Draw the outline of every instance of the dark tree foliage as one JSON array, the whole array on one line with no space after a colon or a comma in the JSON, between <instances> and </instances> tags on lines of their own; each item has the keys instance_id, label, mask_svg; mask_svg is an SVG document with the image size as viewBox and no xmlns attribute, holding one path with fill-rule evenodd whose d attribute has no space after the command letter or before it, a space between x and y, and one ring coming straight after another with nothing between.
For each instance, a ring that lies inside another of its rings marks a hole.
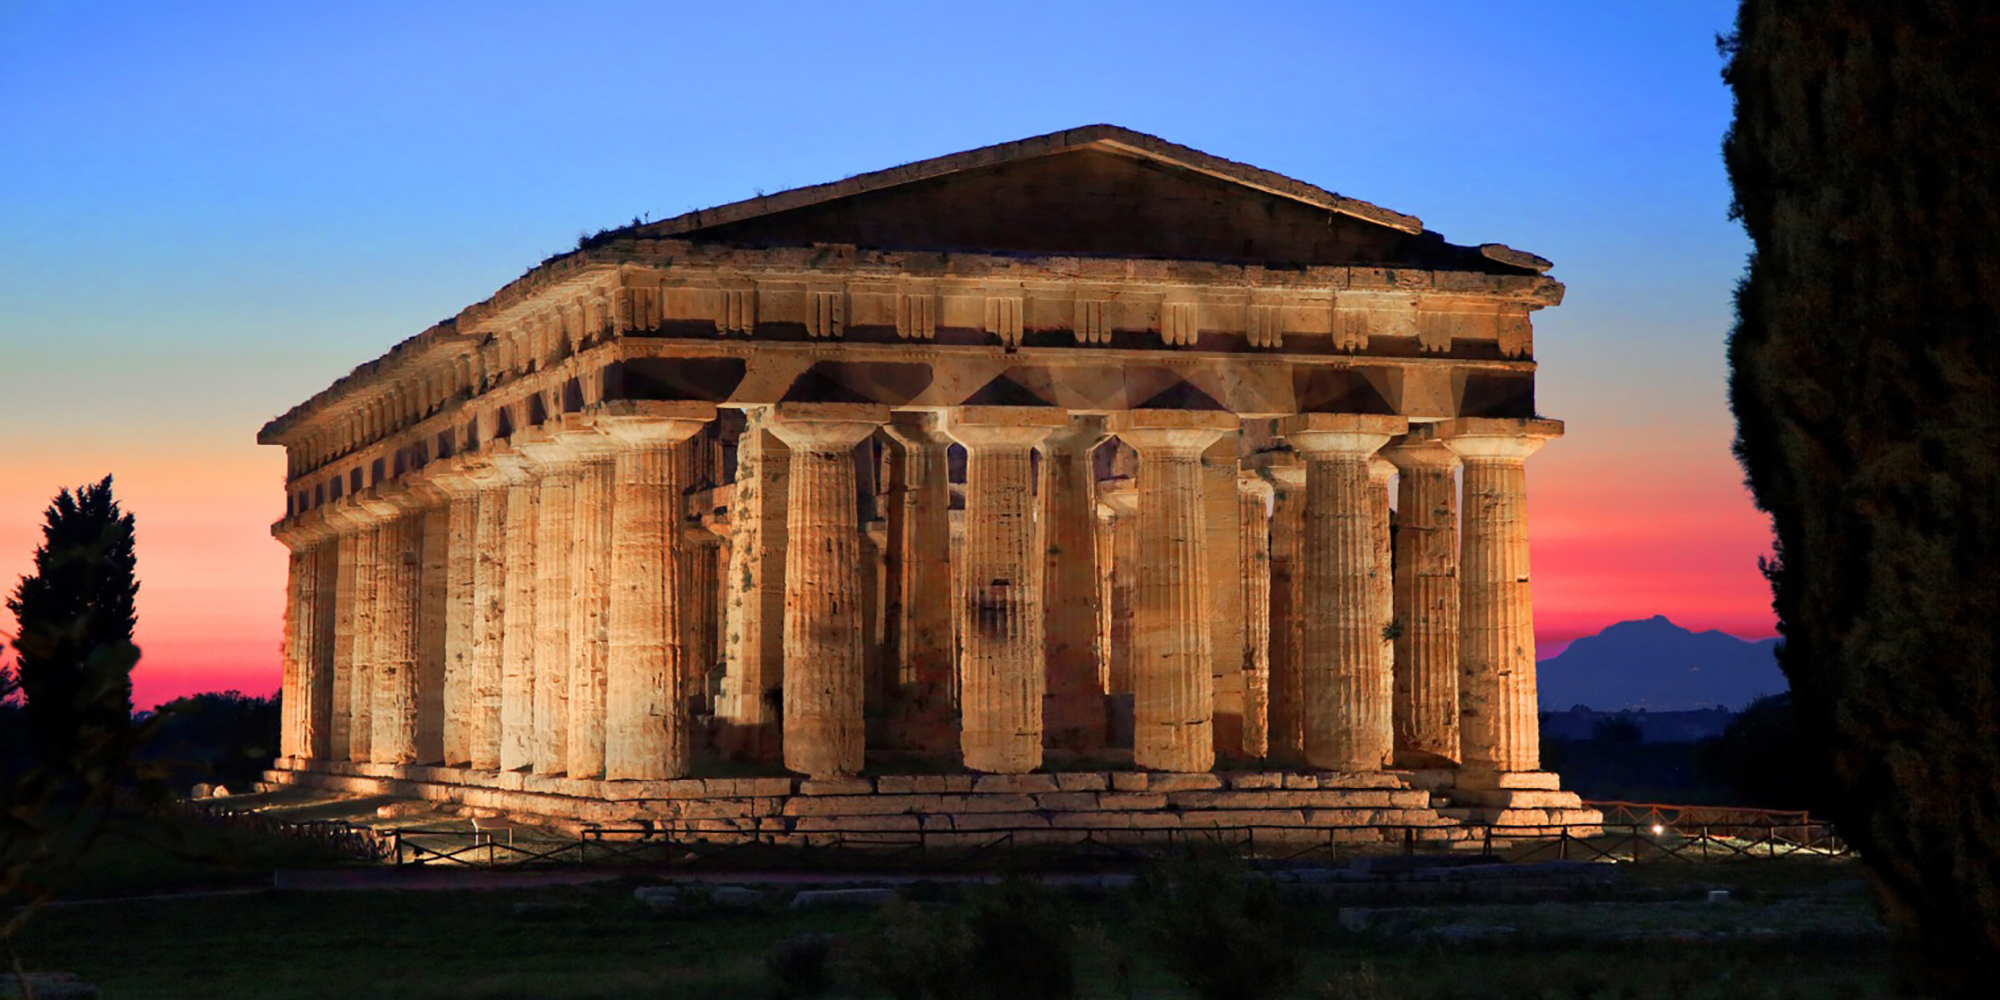
<instances>
[{"instance_id":1,"label":"dark tree foliage","mask_svg":"<svg viewBox=\"0 0 2000 1000\"><path fill-rule=\"evenodd\" d=\"M33 573L22 578L7 605L17 621L17 677L25 702L27 721L37 744L53 757L73 755L85 729L116 730L128 727L132 710L130 671L90 671L91 652L130 644L135 622L136 592L133 516L120 512L109 475L95 485L61 491L46 511L42 544L34 554Z\"/></svg>"},{"instance_id":2,"label":"dark tree foliage","mask_svg":"<svg viewBox=\"0 0 2000 1000\"><path fill-rule=\"evenodd\" d=\"M1722 735L1701 747L1701 768L1707 779L1732 791L1736 802L1764 808L1805 810L1818 815L1828 815L1832 799L1825 782L1825 771L1800 737L1790 694L1766 696L1753 702L1733 720Z\"/></svg>"},{"instance_id":3,"label":"dark tree foliage","mask_svg":"<svg viewBox=\"0 0 2000 1000\"><path fill-rule=\"evenodd\" d=\"M2000 77L2000 6L1984 0L1745 0L1734 36L1723 41L1737 116L1723 147L1739 215L1754 245L1729 348L1738 455L1759 504L1773 519L1776 559L1768 566L1798 727L1835 792L1834 816L1870 867L1916 992L1942 996L2000 996L2000 535Z\"/></svg>"},{"instance_id":4,"label":"dark tree foliage","mask_svg":"<svg viewBox=\"0 0 2000 1000\"><path fill-rule=\"evenodd\" d=\"M246 791L269 768L276 753L280 732L280 709L277 697L252 697L233 690L182 697L159 707L156 728L138 754L140 760L158 763L166 769L169 785L181 793L197 782L218 782L235 791Z\"/></svg>"}]
</instances>

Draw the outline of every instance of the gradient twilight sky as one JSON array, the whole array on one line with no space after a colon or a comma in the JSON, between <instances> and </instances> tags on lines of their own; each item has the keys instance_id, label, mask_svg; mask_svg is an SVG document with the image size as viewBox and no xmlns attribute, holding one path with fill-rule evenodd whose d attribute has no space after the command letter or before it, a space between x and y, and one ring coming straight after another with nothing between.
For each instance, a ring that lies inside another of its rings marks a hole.
<instances>
[{"instance_id":1,"label":"gradient twilight sky","mask_svg":"<svg viewBox=\"0 0 2000 1000\"><path fill-rule=\"evenodd\" d=\"M1712 38L1730 26L1734 2L1564 3L813 3L273 3L10 0L0 4L0 583L9 591L28 564L48 497L111 472L140 533L139 705L199 690L275 690L286 555L267 527L282 511L283 455L252 440L262 423L398 341L488 295L580 233L1085 123L1113 122L1414 215L1456 243L1504 242L1554 259L1568 303L1536 315L1541 410L1570 428L1530 463L1534 574L1542 655L1615 621L1664 613L1685 627L1770 636L1769 597L1755 564L1770 540L1731 456L1723 348L1747 241L1726 216L1729 193L1718 148L1731 111Z\"/></svg>"}]
</instances>

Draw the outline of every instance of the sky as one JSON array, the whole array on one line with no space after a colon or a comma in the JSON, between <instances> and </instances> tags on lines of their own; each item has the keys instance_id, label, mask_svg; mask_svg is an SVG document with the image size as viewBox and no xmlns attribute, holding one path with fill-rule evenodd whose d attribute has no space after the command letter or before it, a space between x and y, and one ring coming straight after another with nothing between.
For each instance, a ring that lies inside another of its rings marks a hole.
<instances>
[{"instance_id":1,"label":"sky","mask_svg":"<svg viewBox=\"0 0 2000 1000\"><path fill-rule=\"evenodd\" d=\"M480 299L585 232L1097 121L1119 124L1416 216L1454 243L1502 242L1552 259L1567 301L1535 315L1539 410L1569 427L1529 463L1534 594L1541 656L1616 621L1665 614L1681 625L1757 638L1774 634L1767 590L1755 564L1771 538L1731 455L1724 347L1748 242L1732 221L1719 144L1731 114L1713 38L1730 27L1733 3L1091 3L612 3L150 3L0 0L0 587L26 572L50 496L109 473L139 528L138 704L218 688L265 694L277 688L286 552L267 529L283 511L283 454L253 443L261 424L402 339Z\"/></svg>"}]
</instances>

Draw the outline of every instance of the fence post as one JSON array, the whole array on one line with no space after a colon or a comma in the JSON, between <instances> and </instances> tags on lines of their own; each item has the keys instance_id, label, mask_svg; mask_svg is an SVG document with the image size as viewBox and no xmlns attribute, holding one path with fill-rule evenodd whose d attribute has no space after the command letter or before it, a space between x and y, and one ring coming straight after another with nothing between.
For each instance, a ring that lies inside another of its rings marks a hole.
<instances>
[{"instance_id":1,"label":"fence post","mask_svg":"<svg viewBox=\"0 0 2000 1000\"><path fill-rule=\"evenodd\" d=\"M1414 856L1416 852L1416 843L1415 832L1413 828L1405 826L1403 830L1404 838L1404 857Z\"/></svg>"},{"instance_id":2,"label":"fence post","mask_svg":"<svg viewBox=\"0 0 2000 1000\"><path fill-rule=\"evenodd\" d=\"M1560 827L1559 838L1559 845L1558 856L1559 860L1568 860L1569 856L1569 829L1567 825Z\"/></svg>"}]
</instances>

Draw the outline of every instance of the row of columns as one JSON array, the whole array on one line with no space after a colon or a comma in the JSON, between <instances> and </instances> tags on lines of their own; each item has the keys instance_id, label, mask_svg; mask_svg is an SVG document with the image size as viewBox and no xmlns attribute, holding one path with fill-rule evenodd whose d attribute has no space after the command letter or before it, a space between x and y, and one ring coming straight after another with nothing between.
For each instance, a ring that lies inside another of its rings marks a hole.
<instances>
[{"instance_id":1,"label":"row of columns","mask_svg":"<svg viewBox=\"0 0 2000 1000\"><path fill-rule=\"evenodd\" d=\"M1495 770L1536 770L1532 622L1527 586L1524 459L1561 427L1553 421L1465 420L1411 427L1400 417L1306 413L1278 423L1288 449L1239 472L1233 414L1135 410L1098 418L1042 408L962 407L939 417L866 404L783 404L753 412L739 441L721 615L726 668L717 707L733 751L818 777L860 771L866 750L863 533L857 519L856 445L880 430L895 446L884 552L889 690L879 734L887 745L942 755L955 747L972 770L1018 773L1041 766L1045 747L1088 752L1104 746L1106 692L1132 695L1134 763L1155 770L1207 771L1221 752L1329 771L1453 765ZM426 479L396 503L365 496L318 536L294 540L287 666L287 754L396 763L428 762L617 779L686 775L695 745L688 695L705 689L706 670L682 648L706 592L691 592L682 498L688 474L673 452L714 414L609 418L520 442ZM1137 453L1136 478L1099 485L1092 451L1110 434ZM963 538L953 563L947 451L955 441L967 454ZM1400 472L1393 560L1387 481ZM1466 497L1462 543L1455 506L1461 465Z\"/></svg>"}]
</instances>

